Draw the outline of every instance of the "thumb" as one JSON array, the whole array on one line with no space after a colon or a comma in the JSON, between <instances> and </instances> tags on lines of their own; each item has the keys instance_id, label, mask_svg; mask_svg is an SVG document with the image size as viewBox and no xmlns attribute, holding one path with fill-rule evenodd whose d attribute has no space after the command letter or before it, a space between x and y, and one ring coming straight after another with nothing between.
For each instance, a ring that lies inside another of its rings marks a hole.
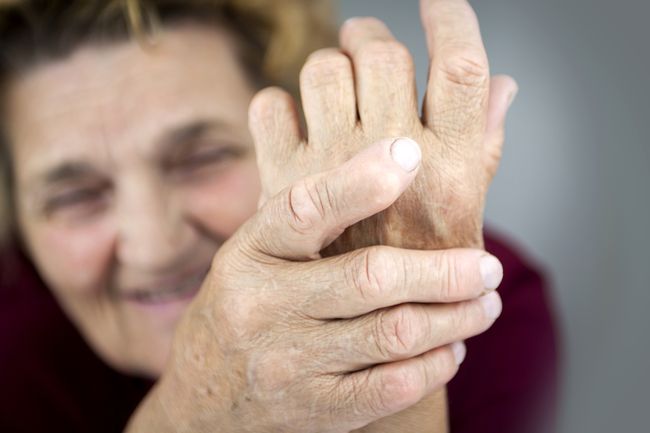
<instances>
[{"instance_id":1,"label":"thumb","mask_svg":"<svg viewBox=\"0 0 650 433\"><path fill-rule=\"evenodd\" d=\"M241 247L274 257L292 260L317 259L321 250L341 235L346 228L387 208L395 202L415 178L420 164L421 154L419 145L411 139L399 138L382 140L365 148L347 162L334 169L304 178L296 182L266 202L254 217L246 223L235 235L240 242Z\"/></svg>"},{"instance_id":2,"label":"thumb","mask_svg":"<svg viewBox=\"0 0 650 433\"><path fill-rule=\"evenodd\" d=\"M486 131L484 145L484 152L486 160L486 165L489 178L492 179L498 167L501 158L503 145L505 134L505 123L507 112L515 97L518 91L518 87L516 82L512 77L504 75L498 75L491 78Z\"/></svg>"}]
</instances>

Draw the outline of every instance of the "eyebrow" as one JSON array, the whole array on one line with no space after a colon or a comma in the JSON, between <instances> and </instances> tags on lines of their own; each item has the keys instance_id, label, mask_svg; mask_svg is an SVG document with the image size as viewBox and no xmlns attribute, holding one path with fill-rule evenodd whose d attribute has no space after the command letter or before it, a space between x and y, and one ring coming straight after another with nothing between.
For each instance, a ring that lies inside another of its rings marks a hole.
<instances>
[{"instance_id":1,"label":"eyebrow","mask_svg":"<svg viewBox=\"0 0 650 433\"><path fill-rule=\"evenodd\" d=\"M95 169L87 163L74 161L68 161L56 166L49 170L39 178L39 184L49 184L61 182L73 179L79 178L98 173Z\"/></svg>"},{"instance_id":2,"label":"eyebrow","mask_svg":"<svg viewBox=\"0 0 650 433\"><path fill-rule=\"evenodd\" d=\"M179 127L173 129L164 133L162 139L159 140L158 146L162 153L167 153L172 150L179 150L175 148L180 144L191 144L212 130L224 129L224 123L218 120L199 119Z\"/></svg>"}]
</instances>

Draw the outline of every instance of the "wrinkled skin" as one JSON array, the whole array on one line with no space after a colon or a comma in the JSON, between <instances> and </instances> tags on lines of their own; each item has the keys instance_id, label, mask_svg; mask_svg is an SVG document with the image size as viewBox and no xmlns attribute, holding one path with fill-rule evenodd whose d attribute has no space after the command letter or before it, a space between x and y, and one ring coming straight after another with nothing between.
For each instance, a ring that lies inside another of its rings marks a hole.
<instances>
[{"instance_id":1,"label":"wrinkled skin","mask_svg":"<svg viewBox=\"0 0 650 433\"><path fill-rule=\"evenodd\" d=\"M134 422L132 431L146 431L155 427L157 431L210 431L216 426L226 432L345 432L362 427L375 432L398 421L389 418L438 390L454 376L465 353L459 341L487 330L500 313L500 302L494 284L487 283L480 270L485 252L467 249L424 251L375 246L324 259L314 259L339 231L390 206L413 181L418 169L406 171L393 161L390 141L382 140L359 153L340 167L302 179L271 198L220 250L199 295L179 325L170 366ZM399 414L404 427L419 425L429 431L444 431L446 417L439 403L415 418L409 413ZM313 192L326 189L332 193L327 203L314 200ZM160 426L160 413L167 415L169 424Z\"/></svg>"},{"instance_id":2,"label":"wrinkled skin","mask_svg":"<svg viewBox=\"0 0 650 433\"><path fill-rule=\"evenodd\" d=\"M485 197L500 160L505 113L516 92L516 85L510 77L498 76L490 80L488 63L474 13L465 1L421 1L421 9L431 60L430 73L422 115L419 115L413 61L407 49L394 38L383 23L373 18L359 18L348 21L340 32L340 49L325 49L312 54L301 73L301 93L307 131L301 131L298 111L291 96L279 89L269 89L257 95L251 106L250 124L256 143L264 197L269 197L305 175L336 167L356 152L384 137L408 137L420 143L422 150L422 167L412 186L388 209L349 228L331 245L320 253L327 256L379 244L421 249L439 249L455 247L483 247L482 225ZM444 431L446 424L432 414L443 414L446 405L444 393L440 392L406 411L367 427L365 431ZM314 200L321 203L331 200L331 191L313 189Z\"/></svg>"},{"instance_id":3,"label":"wrinkled skin","mask_svg":"<svg viewBox=\"0 0 650 433\"><path fill-rule=\"evenodd\" d=\"M412 248L443 248L463 246L481 247L483 211L487 188L497 168L502 145L502 117L516 87L509 77L495 77L492 84L492 118L488 119L490 84L488 64L473 11L464 1L426 1L421 4L432 59L430 76L422 116L418 115L413 62L408 50L395 40L383 23L373 18L348 21L341 31L341 50L327 49L314 53L308 60L301 74L302 101L307 123L308 137L300 131L296 110L290 96L278 89L270 89L258 95L251 110L251 128L256 140L265 196L269 196L306 174L319 172L336 166L364 147L384 137L409 137L421 144L423 155L423 169L411 188L389 209L354 226L326 253L331 254L377 243Z\"/></svg>"},{"instance_id":4,"label":"wrinkled skin","mask_svg":"<svg viewBox=\"0 0 650 433\"><path fill-rule=\"evenodd\" d=\"M59 63L42 65L12 84L9 112L17 178L19 224L26 244L43 277L93 348L110 364L124 371L163 376L132 424L143 431L188 430L195 431L343 431L368 425L366 431L393 431L391 426L445 430L444 398L440 395L420 412L399 412L445 386L463 356L458 342L485 331L498 315L499 301L480 275L485 252L476 250L415 251L375 246L321 260L320 251L327 255L377 243L431 249L453 246L479 246L483 196L499 155L501 127L511 81L493 79L488 101L488 78L481 47L448 35L478 36L474 17L464 1L423 1L425 25L435 57L423 120L418 116L410 57L376 20L359 20L344 27L341 38L344 55L334 49L314 54L301 76L309 138L301 135L291 99L274 89L260 93L251 107L250 125L254 136L267 204L244 226L238 229L255 211L258 191L250 138L245 131L246 105L252 93L225 34L191 25L165 31L151 57L132 43L86 47ZM32 188L44 167L73 156L89 168L71 182L82 194L64 194L62 211L46 212L40 198L69 186ZM182 298L165 315L134 302L133 291L189 286L213 262L196 299ZM189 156L161 151L159 135L197 119L214 119L221 128L199 137ZM417 169L404 173L388 162L394 136L408 136L419 142L424 159ZM225 142L236 145L227 158L214 158ZM328 244L350 225L355 226L333 245Z\"/></svg>"},{"instance_id":5,"label":"wrinkled skin","mask_svg":"<svg viewBox=\"0 0 650 433\"><path fill-rule=\"evenodd\" d=\"M285 298L273 289L293 287L289 282L270 277L282 266L323 263L318 257L378 243L416 248L438 249L451 246L482 246L482 214L486 190L499 161L504 114L516 88L511 79L497 76L491 82L474 15L465 1L423 1L423 15L432 54L436 52L422 118L418 117L411 58L377 20L365 19L346 24L341 33L342 51L324 50L312 55L301 75L302 100L308 128L308 138L300 131L296 105L282 90L268 89L257 95L250 108L250 126L255 140L263 188L262 207L256 218L237 234L218 254L214 264L220 264L203 295L219 297L196 302L179 330L179 340L190 341L196 330L189 318L204 317L208 329L231 329L231 333L215 333L229 351L194 355L186 349L174 357L177 372L201 370L209 358L230 366L235 375L196 374L210 380L187 400L192 404L171 410L166 388L182 393L187 375L167 375L149 401L150 408L162 407L176 426L198 407L224 421L223 431L347 431L353 427L365 432L436 432L447 431L443 385L455 372L449 346L436 348L430 336L446 334L442 322L430 329L405 302L433 302L411 294L396 301L397 286L386 281L378 298L394 307L360 317L395 331L387 334L414 358L395 348L386 351L402 361L386 363L352 373L339 371L331 383L329 354L343 359L365 345L352 332L324 333L319 317L305 309L300 297ZM420 143L423 157L417 175L398 182L400 193L395 194L395 172L367 156L383 146L386 153L393 141L381 138L407 136ZM376 275L379 270L399 269L384 250L370 248L323 260L340 260L353 266L347 275ZM345 327L338 302L347 296L329 297L327 290L316 297L329 316ZM470 262L456 259L444 281L458 280L466 290L469 273L460 269ZM290 279L301 282L299 292L322 273L309 267L308 276L294 269ZM454 324L451 328L485 329L488 313L460 313L471 322L482 316L481 325ZM334 350L329 342L347 334L347 350ZM406 287L418 273L411 268L391 276L403 275ZM248 296L235 296L229 285L241 290L241 281L247 281ZM220 407L214 395L228 395L231 407ZM277 226L279 214L289 218L290 231ZM216 315L199 305L227 305ZM244 253L227 267L226 256L234 251ZM344 264L324 269L330 280ZM200 426L189 422L179 429L200 431ZM236 420L259 420L259 425L239 425ZM360 267L354 258L359 252L367 258ZM458 32L469 37L468 42L450 37ZM333 246L328 243L356 222ZM446 287L450 291L471 299L465 291ZM431 344L429 350L413 349L417 344ZM304 357L315 346L316 359ZM412 258L403 263L427 263ZM296 331L307 340L293 339ZM415 329L426 332L415 337ZM419 287L436 286L430 282Z\"/></svg>"}]
</instances>

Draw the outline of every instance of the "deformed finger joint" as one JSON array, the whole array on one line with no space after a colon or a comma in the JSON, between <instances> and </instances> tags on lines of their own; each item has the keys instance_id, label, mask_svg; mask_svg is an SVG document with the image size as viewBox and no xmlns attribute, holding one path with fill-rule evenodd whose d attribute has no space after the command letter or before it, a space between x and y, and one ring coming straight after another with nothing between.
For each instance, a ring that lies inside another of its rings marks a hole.
<instances>
[{"instance_id":1,"label":"deformed finger joint","mask_svg":"<svg viewBox=\"0 0 650 433\"><path fill-rule=\"evenodd\" d=\"M485 56L476 53L471 50L464 49L459 51L453 52L446 59L441 61L441 70L448 82L450 82L464 88L480 89L487 88L489 81L489 68Z\"/></svg>"},{"instance_id":2,"label":"deformed finger joint","mask_svg":"<svg viewBox=\"0 0 650 433\"><path fill-rule=\"evenodd\" d=\"M339 229L340 223L338 220L340 216L339 210L341 206L338 202L344 198L337 197L330 183L330 179L323 177L316 178L306 178L293 185L289 190L289 210L291 214L291 226L294 231L302 235L313 234L320 234L314 232L321 226L326 225L328 229Z\"/></svg>"},{"instance_id":3,"label":"deformed finger joint","mask_svg":"<svg viewBox=\"0 0 650 433\"><path fill-rule=\"evenodd\" d=\"M390 359L396 359L411 355L413 350L414 342L414 331L411 321L409 312L406 307L399 307L392 310L386 310L378 316L378 321L377 344L380 346L379 351Z\"/></svg>"},{"instance_id":4,"label":"deformed finger joint","mask_svg":"<svg viewBox=\"0 0 650 433\"><path fill-rule=\"evenodd\" d=\"M362 300L369 301L381 297L385 289L385 278L381 274L380 260L377 259L377 250L373 248L366 248L360 252L357 256L356 264L354 266L353 277L352 283Z\"/></svg>"}]
</instances>

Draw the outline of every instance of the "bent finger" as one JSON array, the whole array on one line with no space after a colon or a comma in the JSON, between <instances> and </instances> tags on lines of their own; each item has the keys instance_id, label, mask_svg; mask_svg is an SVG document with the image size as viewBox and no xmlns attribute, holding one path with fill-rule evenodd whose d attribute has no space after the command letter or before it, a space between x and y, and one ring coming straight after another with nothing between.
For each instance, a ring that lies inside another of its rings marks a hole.
<instances>
[{"instance_id":1,"label":"bent finger","mask_svg":"<svg viewBox=\"0 0 650 433\"><path fill-rule=\"evenodd\" d=\"M424 105L424 121L442 141L450 145L465 146L478 145L477 137L482 137L485 131L487 102L489 89L489 68L487 56L482 40L477 17L467 0L421 0L421 14L431 60L429 77Z\"/></svg>"},{"instance_id":2,"label":"bent finger","mask_svg":"<svg viewBox=\"0 0 650 433\"><path fill-rule=\"evenodd\" d=\"M356 123L356 105L354 85L354 78L350 59L344 54L335 48L325 48L312 53L307 60L300 74L300 86L310 146L323 146L351 133Z\"/></svg>"},{"instance_id":3,"label":"bent finger","mask_svg":"<svg viewBox=\"0 0 650 433\"><path fill-rule=\"evenodd\" d=\"M340 40L341 48L349 55L353 62L360 120L366 132L378 129L401 131L411 129L414 124L419 124L417 94L414 62L408 49L394 37L386 25L376 18L369 17L365 18L354 18L347 21L341 29Z\"/></svg>"},{"instance_id":4,"label":"bent finger","mask_svg":"<svg viewBox=\"0 0 650 433\"><path fill-rule=\"evenodd\" d=\"M283 164L292 160L299 148L302 138L298 110L294 98L286 91L277 87L269 87L258 92L254 97L249 107L249 127L255 146L257 160L262 188L262 199L265 200L278 192L277 187L278 172Z\"/></svg>"},{"instance_id":5,"label":"bent finger","mask_svg":"<svg viewBox=\"0 0 650 433\"><path fill-rule=\"evenodd\" d=\"M366 148L338 168L302 179L267 201L260 211L239 230L235 236L240 248L275 257L291 260L302 260L318 258L321 250L339 236L346 228L387 208L401 195L415 177L421 160L421 152L418 144L408 138L382 140Z\"/></svg>"}]
</instances>

